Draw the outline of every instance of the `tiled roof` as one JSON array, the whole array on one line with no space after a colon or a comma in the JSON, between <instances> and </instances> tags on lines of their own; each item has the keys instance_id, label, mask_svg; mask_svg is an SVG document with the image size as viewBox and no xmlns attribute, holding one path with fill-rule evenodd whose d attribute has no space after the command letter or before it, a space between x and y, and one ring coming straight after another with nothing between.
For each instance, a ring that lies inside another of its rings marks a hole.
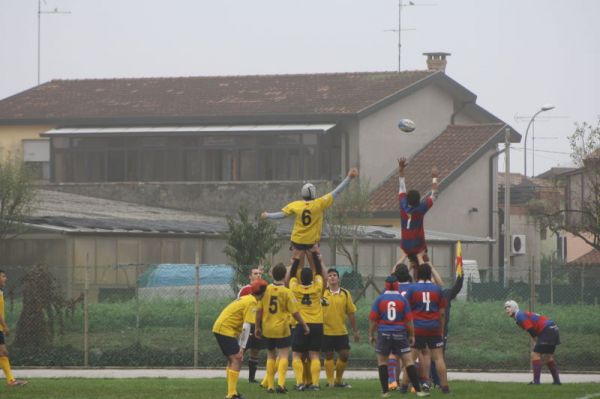
<instances>
[{"instance_id":1,"label":"tiled roof","mask_svg":"<svg viewBox=\"0 0 600 399\"><path fill-rule=\"evenodd\" d=\"M510 173L510 181L511 187L516 186L534 186L540 188L554 188L554 184L551 180L537 177L526 177L519 173ZM497 178L498 184L500 188L504 188L505 178L505 174L502 172L498 172Z\"/></svg>"},{"instance_id":2,"label":"tiled roof","mask_svg":"<svg viewBox=\"0 0 600 399\"><path fill-rule=\"evenodd\" d=\"M587 265L587 266L594 265L600 265L600 251L593 248L592 250L567 264L568 266Z\"/></svg>"},{"instance_id":3,"label":"tiled roof","mask_svg":"<svg viewBox=\"0 0 600 399\"><path fill-rule=\"evenodd\" d=\"M492 138L498 134L504 125L500 124L479 124L475 125L450 125L437 137L412 158L405 169L405 178L408 191L414 189L419 191L423 194L431 190L431 167L437 166L440 173L440 183L454 172L457 168L471 157L479 149L488 143ZM389 212L398 210L398 170L388 177L370 196L370 212Z\"/></svg>"},{"instance_id":4,"label":"tiled roof","mask_svg":"<svg viewBox=\"0 0 600 399\"><path fill-rule=\"evenodd\" d=\"M151 78L88 80L54 80L0 101L0 121L56 120L81 119L140 118L189 118L276 115L303 115L354 114L436 73L431 71L406 71L402 72L379 72L279 75Z\"/></svg>"}]
</instances>

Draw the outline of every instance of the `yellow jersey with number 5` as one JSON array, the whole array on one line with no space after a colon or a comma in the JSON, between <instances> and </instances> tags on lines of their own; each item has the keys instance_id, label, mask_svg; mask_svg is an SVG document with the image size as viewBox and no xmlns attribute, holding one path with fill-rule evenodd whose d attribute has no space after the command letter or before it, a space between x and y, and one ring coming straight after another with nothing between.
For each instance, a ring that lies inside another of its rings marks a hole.
<instances>
[{"instance_id":1,"label":"yellow jersey with number 5","mask_svg":"<svg viewBox=\"0 0 600 399\"><path fill-rule=\"evenodd\" d=\"M287 216L295 214L295 222L291 236L291 241L300 244L314 244L320 241L324 210L331 206L334 200L333 195L330 193L314 200L308 201L301 200L292 202L281 210Z\"/></svg>"},{"instance_id":2,"label":"yellow jersey with number 5","mask_svg":"<svg viewBox=\"0 0 600 399\"><path fill-rule=\"evenodd\" d=\"M257 307L262 308L262 333L265 338L284 338L291 335L290 324L290 319L289 315L298 312L297 302L290 289L282 285L269 284L262 299Z\"/></svg>"}]
</instances>

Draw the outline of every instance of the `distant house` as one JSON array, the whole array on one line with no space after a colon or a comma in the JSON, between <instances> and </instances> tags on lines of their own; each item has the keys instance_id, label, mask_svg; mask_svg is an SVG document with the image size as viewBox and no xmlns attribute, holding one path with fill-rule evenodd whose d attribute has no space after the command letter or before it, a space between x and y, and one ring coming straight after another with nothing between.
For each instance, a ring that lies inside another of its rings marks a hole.
<instances>
[{"instance_id":1,"label":"distant house","mask_svg":"<svg viewBox=\"0 0 600 399\"><path fill-rule=\"evenodd\" d=\"M466 248L467 256L478 261L484 271L490 270L487 278L495 278L498 261L496 244L498 227L496 195L497 147L508 129L511 142L519 142L520 135L488 111L476 104L476 95L444 73L447 53L427 53L428 69L420 71L248 76L235 76L51 81L0 101L0 147L31 153L48 171L49 189L214 215L230 214L243 202L252 210L278 209L288 201L297 198L301 181L310 180L320 184L341 179L351 166L359 167L362 181L369 181L373 189L372 204L374 218L364 222L385 226L396 226L394 176L397 157L410 157L408 184L426 192L429 168L436 163L441 169L441 197L428 218L426 227L435 231L477 237L488 243L487 247ZM401 133L396 126L400 118L411 118L418 128L411 134ZM436 255L446 263L450 253ZM451 265L445 264L446 275L451 273ZM41 138L47 142L27 143Z\"/></svg>"}]
</instances>

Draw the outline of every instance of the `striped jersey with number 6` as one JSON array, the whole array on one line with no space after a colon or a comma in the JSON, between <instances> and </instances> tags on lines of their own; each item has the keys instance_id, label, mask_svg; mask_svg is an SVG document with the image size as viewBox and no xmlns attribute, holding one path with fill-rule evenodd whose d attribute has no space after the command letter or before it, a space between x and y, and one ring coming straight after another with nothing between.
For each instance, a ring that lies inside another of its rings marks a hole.
<instances>
[{"instance_id":1,"label":"striped jersey with number 6","mask_svg":"<svg viewBox=\"0 0 600 399\"><path fill-rule=\"evenodd\" d=\"M330 193L311 201L306 201L302 200L292 202L285 206L282 211L286 216L295 215L295 222L291 236L291 241L298 244L314 244L320 241L323 219L323 212L332 205L334 199L332 194Z\"/></svg>"}]
</instances>

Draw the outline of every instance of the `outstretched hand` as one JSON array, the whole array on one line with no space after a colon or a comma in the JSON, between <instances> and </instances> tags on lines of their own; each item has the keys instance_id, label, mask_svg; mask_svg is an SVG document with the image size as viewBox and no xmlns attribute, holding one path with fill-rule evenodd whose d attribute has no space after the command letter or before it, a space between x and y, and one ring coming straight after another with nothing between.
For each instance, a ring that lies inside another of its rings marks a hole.
<instances>
[{"instance_id":1,"label":"outstretched hand","mask_svg":"<svg viewBox=\"0 0 600 399\"><path fill-rule=\"evenodd\" d=\"M358 176L358 169L356 168L351 168L349 171L347 176L351 178L352 179Z\"/></svg>"},{"instance_id":2,"label":"outstretched hand","mask_svg":"<svg viewBox=\"0 0 600 399\"><path fill-rule=\"evenodd\" d=\"M408 162L407 161L406 157L402 157L398 159L399 170L402 171L403 171L405 167L406 167Z\"/></svg>"},{"instance_id":3,"label":"outstretched hand","mask_svg":"<svg viewBox=\"0 0 600 399\"><path fill-rule=\"evenodd\" d=\"M439 171L437 167L435 166L433 166L431 170L432 179L433 178L435 178L439 177Z\"/></svg>"},{"instance_id":4,"label":"outstretched hand","mask_svg":"<svg viewBox=\"0 0 600 399\"><path fill-rule=\"evenodd\" d=\"M260 218L263 219L267 219L268 215L267 212L263 212L262 214L261 212Z\"/></svg>"}]
</instances>

